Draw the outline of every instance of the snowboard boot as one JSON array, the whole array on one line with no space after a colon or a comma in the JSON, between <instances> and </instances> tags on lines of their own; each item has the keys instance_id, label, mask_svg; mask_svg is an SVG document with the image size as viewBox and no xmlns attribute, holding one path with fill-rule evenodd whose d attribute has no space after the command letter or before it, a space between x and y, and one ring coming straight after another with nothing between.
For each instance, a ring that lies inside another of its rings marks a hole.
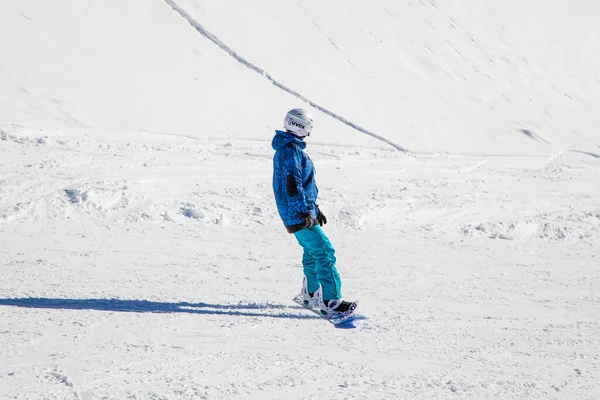
<instances>
[{"instance_id":1,"label":"snowboard boot","mask_svg":"<svg viewBox=\"0 0 600 400\"><path fill-rule=\"evenodd\" d=\"M303 281L303 286L300 295L300 297L304 306L310 308L317 307L319 302L321 287L316 291L310 294L307 289L307 280L305 275Z\"/></svg>"},{"instance_id":2,"label":"snowboard boot","mask_svg":"<svg viewBox=\"0 0 600 400\"><path fill-rule=\"evenodd\" d=\"M350 302L339 299L335 299L333 300L324 300L320 301L320 312L324 317L331 318L336 318L352 314L357 307L359 302Z\"/></svg>"}]
</instances>

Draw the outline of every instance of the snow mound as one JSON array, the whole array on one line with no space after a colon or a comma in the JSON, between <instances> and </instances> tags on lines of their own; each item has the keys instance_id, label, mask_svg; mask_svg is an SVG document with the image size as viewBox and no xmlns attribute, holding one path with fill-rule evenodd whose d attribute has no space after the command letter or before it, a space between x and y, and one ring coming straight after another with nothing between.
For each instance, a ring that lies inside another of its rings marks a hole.
<instances>
[{"instance_id":1,"label":"snow mound","mask_svg":"<svg viewBox=\"0 0 600 400\"><path fill-rule=\"evenodd\" d=\"M462 234L469 236L487 236L494 239L516 240L521 239L540 239L554 242L563 241L573 242L578 241L596 241L600 239L600 209L560 215L543 214L532 219L490 222L484 222L477 224L467 224L462 227Z\"/></svg>"},{"instance_id":2,"label":"snow mound","mask_svg":"<svg viewBox=\"0 0 600 400\"><path fill-rule=\"evenodd\" d=\"M354 228L359 229L365 226L368 221L369 210L364 207L352 205L347 205L340 208L337 213L337 221L336 221L339 225Z\"/></svg>"},{"instance_id":3,"label":"snow mound","mask_svg":"<svg viewBox=\"0 0 600 400\"><path fill-rule=\"evenodd\" d=\"M202 204L198 204L190 202L181 203L179 210L178 217L182 216L192 221L199 221L207 224L224 225L229 219L223 211L222 207ZM186 222L179 218L174 218L172 222Z\"/></svg>"},{"instance_id":4,"label":"snow mound","mask_svg":"<svg viewBox=\"0 0 600 400\"><path fill-rule=\"evenodd\" d=\"M0 129L0 140L8 142L12 142L17 144L24 145L32 146L39 145L66 145L67 141L52 139L47 135L38 135L26 136L15 134L10 134L5 131Z\"/></svg>"},{"instance_id":5,"label":"snow mound","mask_svg":"<svg viewBox=\"0 0 600 400\"><path fill-rule=\"evenodd\" d=\"M129 199L130 183L123 181L103 181L84 184L78 187L65 189L64 194L66 198L74 207L87 214L107 216L116 211L127 208L129 204Z\"/></svg>"}]
</instances>

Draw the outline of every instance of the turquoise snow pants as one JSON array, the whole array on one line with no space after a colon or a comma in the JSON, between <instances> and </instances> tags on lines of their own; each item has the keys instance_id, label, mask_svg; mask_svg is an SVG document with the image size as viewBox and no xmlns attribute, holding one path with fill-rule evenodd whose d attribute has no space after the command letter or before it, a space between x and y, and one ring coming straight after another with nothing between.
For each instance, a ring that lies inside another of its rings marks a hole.
<instances>
[{"instance_id":1,"label":"turquoise snow pants","mask_svg":"<svg viewBox=\"0 0 600 400\"><path fill-rule=\"evenodd\" d=\"M302 260L303 264L304 274L307 279L307 289L310 294L319 289L319 283L322 287L323 299L326 300L341 299L341 280L335 265L336 264L335 251L331 243L320 226L316 225L310 230L306 228L294 233L295 236L304 251Z\"/></svg>"}]
</instances>

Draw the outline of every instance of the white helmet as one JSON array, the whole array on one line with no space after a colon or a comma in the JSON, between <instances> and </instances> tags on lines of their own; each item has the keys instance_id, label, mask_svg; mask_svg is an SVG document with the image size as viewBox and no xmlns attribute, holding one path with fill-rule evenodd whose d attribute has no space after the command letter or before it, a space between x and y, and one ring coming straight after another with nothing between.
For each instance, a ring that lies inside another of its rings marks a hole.
<instances>
[{"instance_id":1,"label":"white helmet","mask_svg":"<svg viewBox=\"0 0 600 400\"><path fill-rule=\"evenodd\" d=\"M309 135L312 129L313 124L313 120L311 115L305 109L296 108L289 111L286 115L284 122L284 128L288 131L299 137L305 137Z\"/></svg>"}]
</instances>

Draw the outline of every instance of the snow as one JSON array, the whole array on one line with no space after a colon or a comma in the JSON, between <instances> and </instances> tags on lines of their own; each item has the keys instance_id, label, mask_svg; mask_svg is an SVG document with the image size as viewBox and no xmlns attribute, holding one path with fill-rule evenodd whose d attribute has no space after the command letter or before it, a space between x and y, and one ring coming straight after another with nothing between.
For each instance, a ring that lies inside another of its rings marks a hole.
<instances>
[{"instance_id":1,"label":"snow","mask_svg":"<svg viewBox=\"0 0 600 400\"><path fill-rule=\"evenodd\" d=\"M201 2L197 0L136 0L96 2L24 0L0 4L0 316L0 399L237 399L325 398L422 399L600 399L600 146L598 104L600 100L600 32L596 26L600 3L590 1L501 2L380 1L377 5L335 1ZM301 285L301 250L277 216L271 188L273 129L278 129L287 110L301 105L314 111L315 129L306 148L316 165L321 208L330 220L325 229L335 247L345 298L360 300L361 319L339 330L292 302Z\"/></svg>"}]
</instances>

